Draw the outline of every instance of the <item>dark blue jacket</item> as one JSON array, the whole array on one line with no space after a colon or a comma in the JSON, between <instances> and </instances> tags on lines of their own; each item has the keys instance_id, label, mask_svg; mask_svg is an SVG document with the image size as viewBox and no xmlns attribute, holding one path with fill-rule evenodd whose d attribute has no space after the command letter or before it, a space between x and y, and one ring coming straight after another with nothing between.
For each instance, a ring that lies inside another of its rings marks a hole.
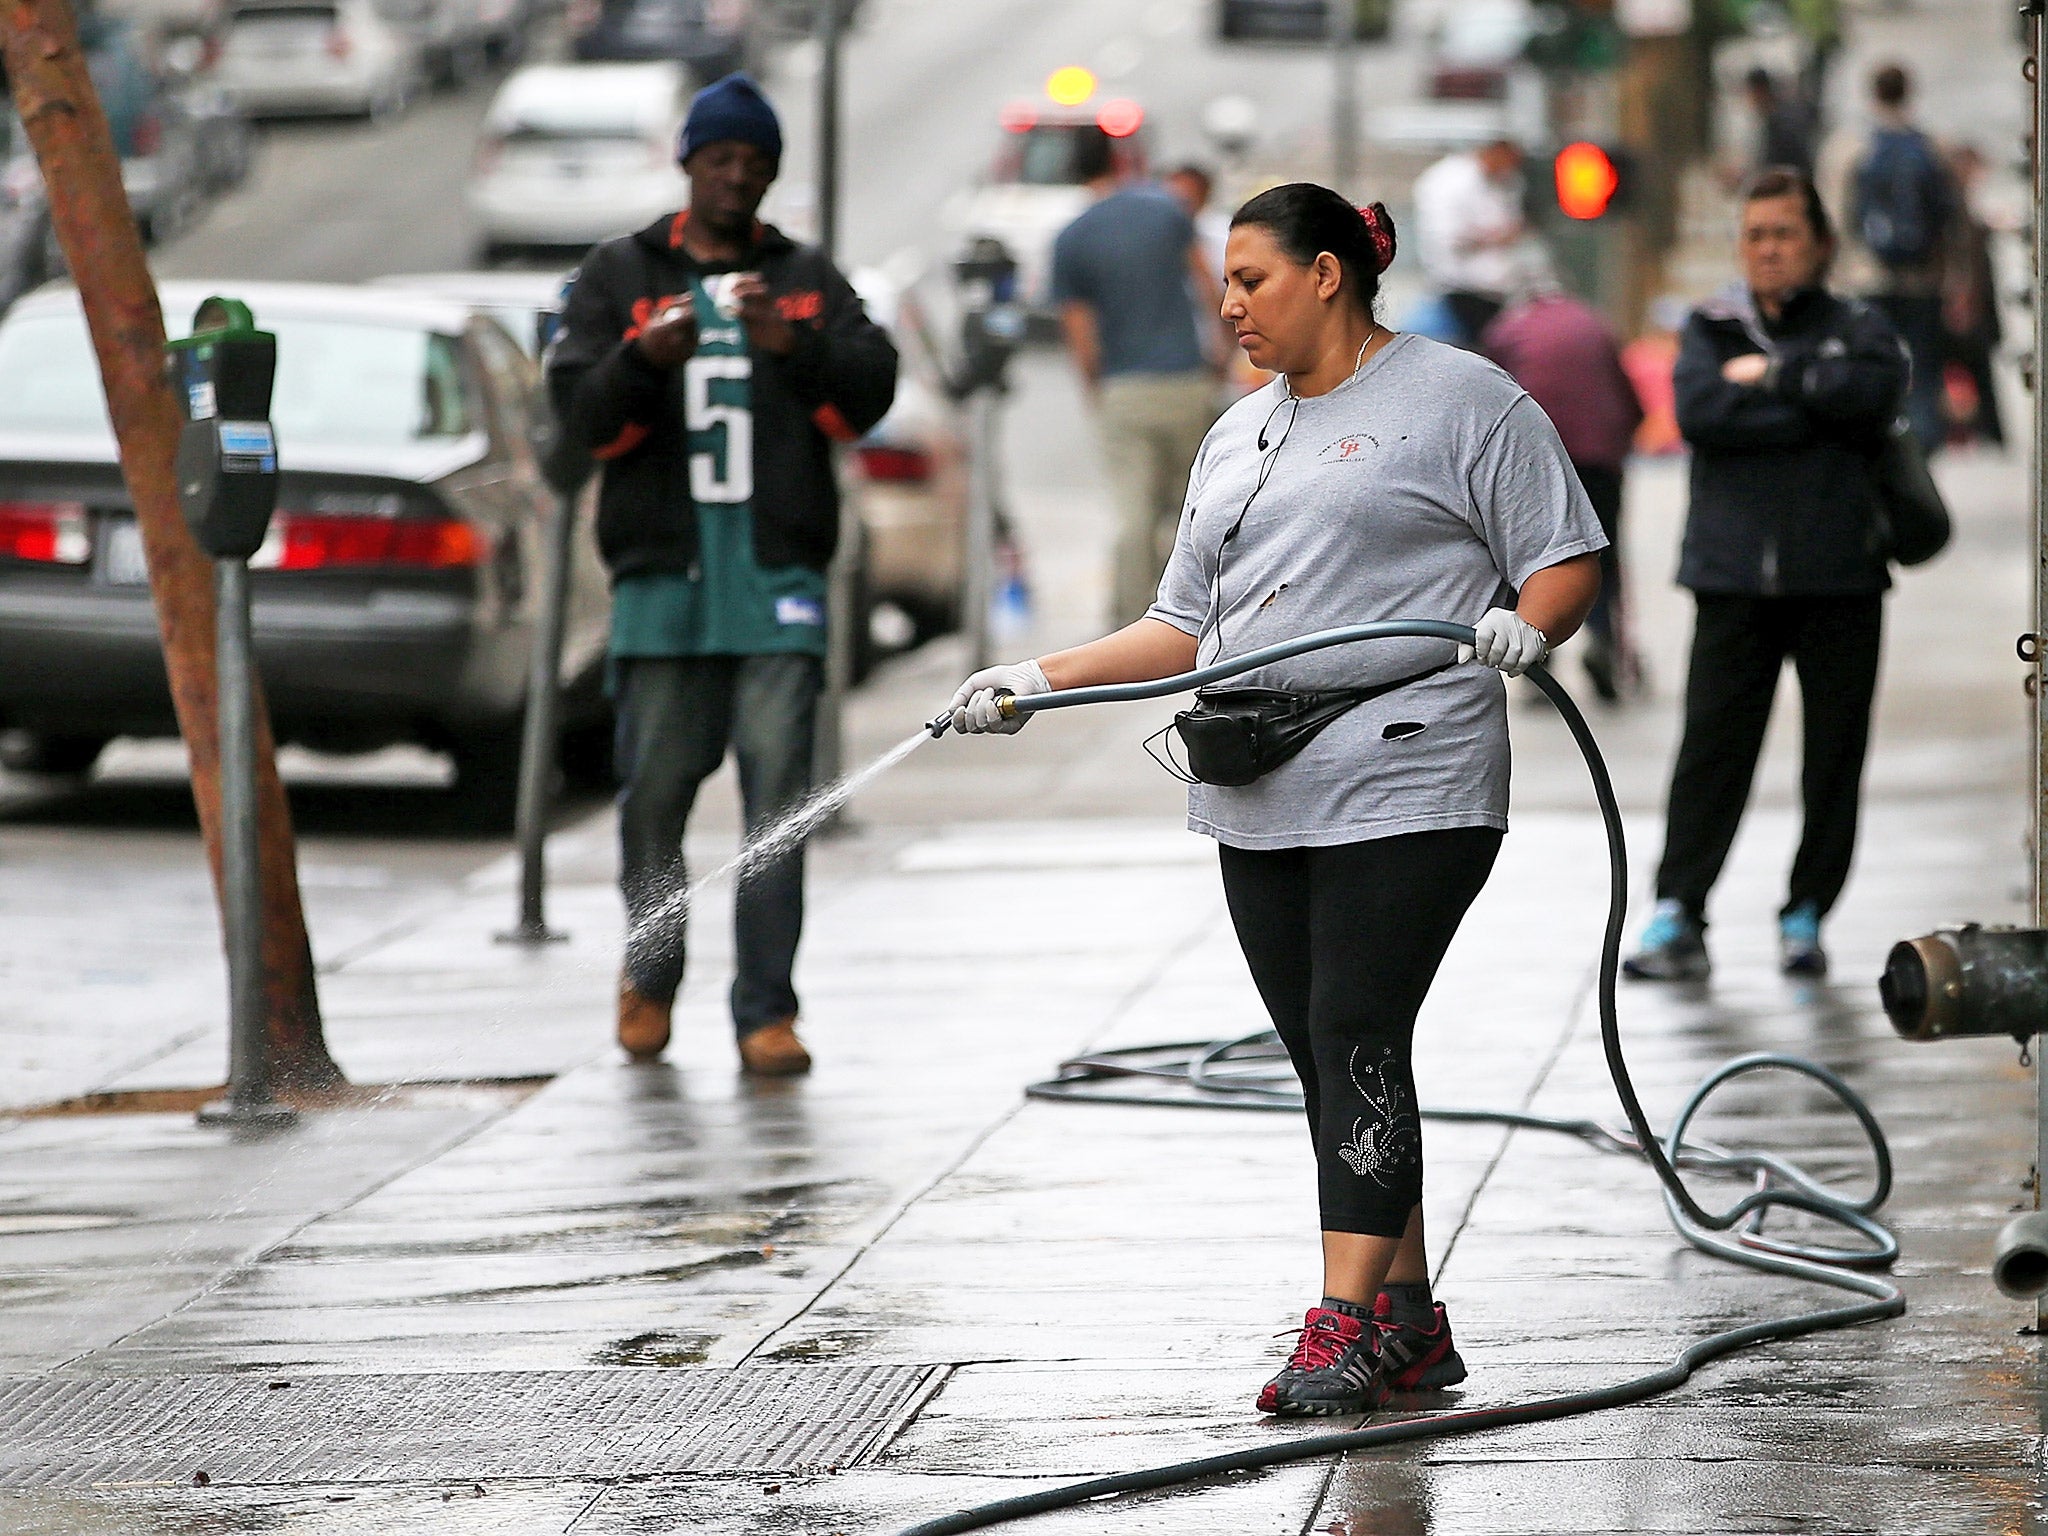
<instances>
[{"instance_id":1,"label":"dark blue jacket","mask_svg":"<svg viewBox=\"0 0 2048 1536\"><path fill-rule=\"evenodd\" d=\"M1906 354L1888 323L1871 308L1814 288L1793 296L1776 322L1764 321L1745 291L1732 291L1696 309L1687 322L1674 378L1678 424L1692 450L1690 507L1678 579L1695 592L1765 595L1845 595L1883 592L1891 583L1877 528L1875 465L1909 378ZM1722 378L1722 365L1736 356L1762 352L1772 360L1761 386L1734 385Z\"/></svg>"}]
</instances>

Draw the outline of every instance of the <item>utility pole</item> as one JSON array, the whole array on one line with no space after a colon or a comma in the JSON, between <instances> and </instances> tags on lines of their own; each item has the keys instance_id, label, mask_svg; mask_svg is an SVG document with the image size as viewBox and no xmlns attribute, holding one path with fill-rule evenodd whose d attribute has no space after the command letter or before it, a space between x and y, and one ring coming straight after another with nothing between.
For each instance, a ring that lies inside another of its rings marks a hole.
<instances>
[{"instance_id":1,"label":"utility pole","mask_svg":"<svg viewBox=\"0 0 2048 1536\"><path fill-rule=\"evenodd\" d=\"M859 626L866 622L859 603L862 550L857 508L842 496L836 557L829 573L828 642L823 693L817 714L813 761L814 776L819 783L831 783L844 769L844 704L852 685ZM817 231L819 247L828 260L836 262L838 250L840 82L844 0L815 0L820 57L817 104Z\"/></svg>"},{"instance_id":2,"label":"utility pole","mask_svg":"<svg viewBox=\"0 0 2048 1536\"><path fill-rule=\"evenodd\" d=\"M2033 451L2030 493L2035 564L2034 655L2034 771L2032 821L2032 916L2035 927L2048 927L2048 801L2048 663L2043 657L2041 636L2048 635L2048 377L2044 377L2044 364L2048 364L2048 90L2044 90L2039 71L2048 56L2048 24L2042 0L2028 0L2021 8L2031 21L2033 114L2032 119L2033 348L2030 373L2033 414ZM2037 1041L2037 1142L2034 1169L2035 1209L2044 1209L2042 1182L2048 1167L2048 1059L2048 1040ZM2048 1293L2037 1301L2037 1328L2048 1328Z\"/></svg>"},{"instance_id":3,"label":"utility pole","mask_svg":"<svg viewBox=\"0 0 2048 1536\"><path fill-rule=\"evenodd\" d=\"M166 381L163 319L121 178L121 167L67 0L0 0L0 24L10 95L37 156L57 236L78 288L99 366L123 471L143 540L174 709L189 752L195 802L218 898L225 918L213 563L200 551L180 512L174 467L182 416ZM317 1090L343 1082L323 1040L311 953L298 888L289 809L277 770L267 711L259 687L253 697L251 726L258 769L255 812L261 827L263 1006L274 1067L281 1087Z\"/></svg>"},{"instance_id":4,"label":"utility pole","mask_svg":"<svg viewBox=\"0 0 2048 1536\"><path fill-rule=\"evenodd\" d=\"M1328 44L1334 75L1332 97L1332 187L1347 198L1354 197L1359 173L1359 134L1355 34L1355 0L1325 0Z\"/></svg>"}]
</instances>

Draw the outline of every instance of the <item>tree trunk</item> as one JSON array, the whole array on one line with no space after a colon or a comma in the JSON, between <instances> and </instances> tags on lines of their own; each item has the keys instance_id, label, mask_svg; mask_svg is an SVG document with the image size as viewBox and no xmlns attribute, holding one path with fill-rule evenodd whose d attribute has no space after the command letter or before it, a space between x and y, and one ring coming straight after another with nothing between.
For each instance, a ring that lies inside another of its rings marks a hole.
<instances>
[{"instance_id":1,"label":"tree trunk","mask_svg":"<svg viewBox=\"0 0 2048 1536\"><path fill-rule=\"evenodd\" d=\"M173 466L182 416L165 376L164 324L138 230L123 189L120 164L67 0L0 0L1 32L11 96L34 148L47 189L53 225L83 301L128 487L141 531L174 707L190 755L193 792L218 900L221 891L220 810L214 611L211 564L186 527L178 501ZM298 889L289 807L276 769L274 745L259 682L255 701L265 984L273 1079L280 1088L321 1089L343 1082L323 1040L311 952Z\"/></svg>"}]
</instances>

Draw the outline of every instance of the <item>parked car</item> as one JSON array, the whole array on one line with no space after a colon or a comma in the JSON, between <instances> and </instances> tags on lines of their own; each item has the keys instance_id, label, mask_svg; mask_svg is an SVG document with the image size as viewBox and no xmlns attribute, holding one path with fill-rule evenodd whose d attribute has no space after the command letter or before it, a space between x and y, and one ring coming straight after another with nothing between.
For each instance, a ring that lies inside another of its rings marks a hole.
<instances>
[{"instance_id":1,"label":"parked car","mask_svg":"<svg viewBox=\"0 0 2048 1536\"><path fill-rule=\"evenodd\" d=\"M538 359L559 312L569 273L509 269L505 270L392 274L372 280L372 286L427 294L466 305L497 320L531 357Z\"/></svg>"},{"instance_id":2,"label":"parked car","mask_svg":"<svg viewBox=\"0 0 2048 1536\"><path fill-rule=\"evenodd\" d=\"M761 51L758 20L752 0L569 0L566 18L572 56L579 61L673 61L686 69L692 86L701 86L736 70L756 67Z\"/></svg>"},{"instance_id":3,"label":"parked car","mask_svg":"<svg viewBox=\"0 0 2048 1536\"><path fill-rule=\"evenodd\" d=\"M1013 101L1000 112L1001 133L989 171L978 184L955 197L946 210L952 233L961 240L984 235L1000 240L1018 262L1018 292L1041 317L1050 312L1049 278L1052 243L1060 231L1089 205L1089 193L1076 174L1075 143L1082 133L1105 132L1113 138L1120 167L1127 173L1143 173L1146 161L1145 113L1137 103L1120 99L1066 106L1048 99Z\"/></svg>"},{"instance_id":4,"label":"parked car","mask_svg":"<svg viewBox=\"0 0 2048 1536\"><path fill-rule=\"evenodd\" d=\"M849 276L871 316L890 331L900 357L897 394L887 415L857 443L850 457L849 480L865 540L862 586L866 609L865 638L869 650L889 650L917 644L958 627L968 508L969 448L963 417L948 380L957 367L951 290L934 277L904 283L871 268Z\"/></svg>"},{"instance_id":5,"label":"parked car","mask_svg":"<svg viewBox=\"0 0 2048 1536\"><path fill-rule=\"evenodd\" d=\"M535 364L495 321L465 305L414 294L333 285L227 284L279 338L273 413L281 464L279 509L253 565L255 647L278 740L346 753L409 740L448 752L456 768L454 807L476 825L506 825L514 806L521 720L538 597L534 573L549 499L530 443ZM76 292L60 287L29 296L0 321L0 656L0 724L17 730L16 749L47 765L82 770L114 735L165 735L175 730L137 526L121 476ZM602 581L585 575L574 583L562 672L571 715L599 697L607 607ZM160 292L167 318L180 320L220 283L173 282Z\"/></svg>"},{"instance_id":6,"label":"parked car","mask_svg":"<svg viewBox=\"0 0 2048 1536\"><path fill-rule=\"evenodd\" d=\"M687 201L685 183L675 163L676 138L683 108L684 75L674 63L532 65L518 70L501 87L482 126L468 198L487 262L513 249L539 247L584 249L596 241L641 227Z\"/></svg>"},{"instance_id":7,"label":"parked car","mask_svg":"<svg viewBox=\"0 0 2048 1536\"><path fill-rule=\"evenodd\" d=\"M492 52L492 37L509 9L499 0L491 0L488 15L485 0L374 0L382 17L408 37L418 52L423 74L435 87L462 88L477 80L488 66Z\"/></svg>"},{"instance_id":8,"label":"parked car","mask_svg":"<svg viewBox=\"0 0 2048 1536\"><path fill-rule=\"evenodd\" d=\"M422 67L418 48L412 38L382 15L372 0L238 0L231 13L216 75L220 87L250 116L331 114L379 117L402 111L418 88Z\"/></svg>"}]
</instances>

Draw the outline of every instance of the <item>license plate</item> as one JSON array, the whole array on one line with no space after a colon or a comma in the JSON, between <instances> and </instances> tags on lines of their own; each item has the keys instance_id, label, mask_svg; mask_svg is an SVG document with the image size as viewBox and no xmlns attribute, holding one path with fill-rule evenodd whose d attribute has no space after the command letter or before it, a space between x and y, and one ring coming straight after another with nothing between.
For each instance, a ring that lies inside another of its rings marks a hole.
<instances>
[{"instance_id":1,"label":"license plate","mask_svg":"<svg viewBox=\"0 0 2048 1536\"><path fill-rule=\"evenodd\" d=\"M103 523L99 570L101 579L105 584L117 586L147 586L148 572L139 525L131 520L123 519Z\"/></svg>"}]
</instances>

